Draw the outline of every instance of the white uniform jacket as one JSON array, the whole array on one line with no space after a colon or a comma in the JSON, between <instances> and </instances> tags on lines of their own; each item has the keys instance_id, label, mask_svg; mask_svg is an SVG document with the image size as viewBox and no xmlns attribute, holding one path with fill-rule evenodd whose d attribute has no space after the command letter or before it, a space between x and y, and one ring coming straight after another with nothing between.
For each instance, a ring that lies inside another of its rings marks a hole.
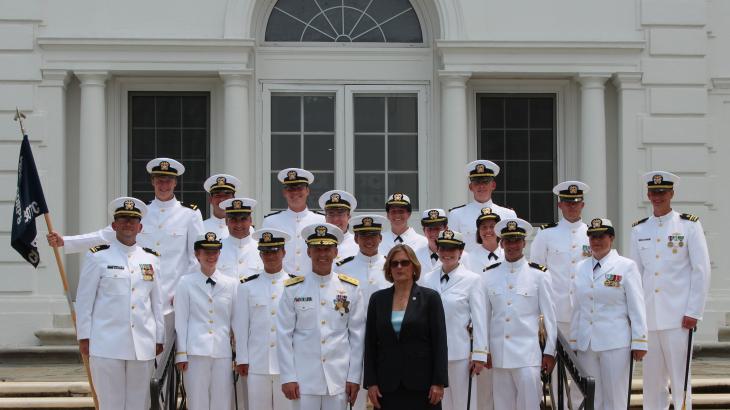
<instances>
[{"instance_id":1,"label":"white uniform jacket","mask_svg":"<svg viewBox=\"0 0 730 410\"><path fill-rule=\"evenodd\" d=\"M586 259L579 264L577 276L573 284L574 309L570 329L570 343L573 350L587 351L589 348L596 352L620 348L631 347L632 350L647 350L647 332L644 301L640 275L635 263L630 259L619 255L615 249L598 262L602 265L594 271L593 267L595 263L593 258Z\"/></svg>"},{"instance_id":2,"label":"white uniform jacket","mask_svg":"<svg viewBox=\"0 0 730 410\"><path fill-rule=\"evenodd\" d=\"M425 236L419 234L410 226L403 234L399 235L403 242L396 241L397 236L391 230L384 230L382 233L382 240L379 249L379 253L387 256L389 252L395 245L402 244L408 245L415 251L422 247L428 246L428 241Z\"/></svg>"},{"instance_id":3,"label":"white uniform jacket","mask_svg":"<svg viewBox=\"0 0 730 410\"><path fill-rule=\"evenodd\" d=\"M499 368L517 368L541 365L542 357L538 336L539 322L539 315L543 315L547 335L544 353L554 356L557 337L557 326L551 288L551 276L547 269L535 264L530 265L524 257L513 263L506 261L493 265L485 273L483 282L487 293L486 313L489 324L489 344L493 366Z\"/></svg>"},{"instance_id":4,"label":"white uniform jacket","mask_svg":"<svg viewBox=\"0 0 730 410\"><path fill-rule=\"evenodd\" d=\"M668 214L659 218L652 216L639 222L633 227L631 237L631 257L637 264L642 275L648 330L653 331L680 328L683 316L701 319L704 311L705 303L710 283L710 262L707 245L702 226L697 217L672 211Z\"/></svg>"},{"instance_id":5,"label":"white uniform jacket","mask_svg":"<svg viewBox=\"0 0 730 410\"><path fill-rule=\"evenodd\" d=\"M152 360L155 356L157 343L164 343L164 326L163 309L158 277L160 264L159 257L154 253L139 246L125 246L115 239L108 245L102 245L92 249L85 257L82 264L76 300L77 322L77 339L90 339L90 355L107 358L126 360Z\"/></svg>"},{"instance_id":6,"label":"white uniform jacket","mask_svg":"<svg viewBox=\"0 0 730 410\"><path fill-rule=\"evenodd\" d=\"M343 240L338 245L338 254L334 261L335 263L339 262L348 257L353 256L359 253L359 246L355 243L354 236L351 232L347 231L344 234ZM336 270L334 266L332 270Z\"/></svg>"},{"instance_id":7,"label":"white uniform jacket","mask_svg":"<svg viewBox=\"0 0 730 410\"><path fill-rule=\"evenodd\" d=\"M489 251L482 246L478 246L468 253L465 252L462 256L461 263L470 270L483 276L486 268L498 262L501 262L504 258L504 252L500 245L492 252Z\"/></svg>"},{"instance_id":8,"label":"white uniform jacket","mask_svg":"<svg viewBox=\"0 0 730 410\"><path fill-rule=\"evenodd\" d=\"M449 210L448 219L448 224L450 229L460 232L463 236L467 251L471 251L474 248L480 246L476 241L476 236L477 228L476 223L477 217L481 215L481 209L486 207L491 208L493 213L498 214L502 220L509 218L516 218L517 216L514 210L494 204L491 199L484 203L472 201L467 204L456 207Z\"/></svg>"},{"instance_id":9,"label":"white uniform jacket","mask_svg":"<svg viewBox=\"0 0 730 410\"><path fill-rule=\"evenodd\" d=\"M440 294L447 319L446 324L448 351L448 361L468 359L482 361L486 361L488 352L488 333L485 312L485 297L480 275L469 270L461 264L457 268L450 272L448 281L440 281L444 273L441 268L427 273L423 279L423 286L431 288ZM472 326L473 347L470 352L470 338L468 328L470 322Z\"/></svg>"},{"instance_id":10,"label":"white uniform jacket","mask_svg":"<svg viewBox=\"0 0 730 410\"><path fill-rule=\"evenodd\" d=\"M248 277L245 282L239 285L235 305L233 327L236 343L236 364L249 364L249 372L254 374L269 375L279 374L279 368L276 347L277 338L276 329L276 315L281 297L284 291L284 281L292 277L282 271L274 274L270 274L263 271Z\"/></svg>"},{"instance_id":11,"label":"white uniform jacket","mask_svg":"<svg viewBox=\"0 0 730 410\"><path fill-rule=\"evenodd\" d=\"M225 238L222 242L222 247L220 256L217 265L217 269L222 273L239 281L258 272L263 269L263 263L260 257L258 249L258 241L254 240L250 234L242 239L238 239L232 236Z\"/></svg>"},{"instance_id":12,"label":"white uniform jacket","mask_svg":"<svg viewBox=\"0 0 730 410\"><path fill-rule=\"evenodd\" d=\"M301 237L301 231L303 227L313 224L325 222L325 218L322 214L310 211L306 209L300 212L295 212L289 209L282 211L278 211L265 216L263 223L263 228L268 228L277 229L287 233L291 236L291 240L287 241L285 245L286 254L284 260L284 270L295 275L300 275L311 269L311 262L307 254L307 247L305 239Z\"/></svg>"},{"instance_id":13,"label":"white uniform jacket","mask_svg":"<svg viewBox=\"0 0 730 410\"><path fill-rule=\"evenodd\" d=\"M219 240L229 237L229 233L225 218L219 218L211 213L211 216L203 221L204 232L214 232Z\"/></svg>"},{"instance_id":14,"label":"white uniform jacket","mask_svg":"<svg viewBox=\"0 0 730 410\"><path fill-rule=\"evenodd\" d=\"M347 258L338 263L336 268L337 272L345 274L358 280L360 290L362 294L364 308L366 313L369 300L373 293L377 291L392 286L385 278L384 269L385 256L379 253L373 256L367 256L358 251L356 255Z\"/></svg>"},{"instance_id":15,"label":"white uniform jacket","mask_svg":"<svg viewBox=\"0 0 730 410\"><path fill-rule=\"evenodd\" d=\"M175 303L175 329L177 334L176 357L176 362L188 361L187 355L204 356L214 358L228 358L233 356L230 342L233 306L239 281L222 274L217 269L210 278L216 283L213 287L205 281L209 278L199 271L183 276L177 287Z\"/></svg>"},{"instance_id":16,"label":"white uniform jacket","mask_svg":"<svg viewBox=\"0 0 730 410\"><path fill-rule=\"evenodd\" d=\"M551 224L543 225L536 235L531 245L530 252L530 260L535 263L543 265L547 267L552 276L552 286L557 318L559 322L570 322L572 311L570 288L577 272L577 266L580 261L590 257L591 253L586 232L588 226L580 220L573 223L562 218L557 224Z\"/></svg>"},{"instance_id":17,"label":"white uniform jacket","mask_svg":"<svg viewBox=\"0 0 730 410\"><path fill-rule=\"evenodd\" d=\"M277 348L281 383L298 382L301 394L314 395L336 395L344 392L346 382L357 383L361 382L365 319L365 311L360 290L355 281L347 276L334 273L324 276L320 276L310 271L300 278L293 278L289 280L279 305L279 312L277 316Z\"/></svg>"}]
</instances>

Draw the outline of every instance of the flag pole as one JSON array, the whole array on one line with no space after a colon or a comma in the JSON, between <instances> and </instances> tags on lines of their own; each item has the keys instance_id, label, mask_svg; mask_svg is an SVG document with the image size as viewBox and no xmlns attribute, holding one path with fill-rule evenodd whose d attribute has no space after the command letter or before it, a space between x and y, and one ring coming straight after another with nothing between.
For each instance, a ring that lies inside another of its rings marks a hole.
<instances>
[{"instance_id":1,"label":"flag pole","mask_svg":"<svg viewBox=\"0 0 730 410\"><path fill-rule=\"evenodd\" d=\"M56 264L60 274L65 296L69 307L75 333L77 331L76 316L75 308L71 299L67 277L59 249L54 246L52 248L54 253ZM90 371L88 356L80 352L86 375L88 380L95 410L99 410L99 405ZM23 120L27 117L16 108L15 121L19 122L20 129L23 137L25 137L25 130L23 124ZM48 213L43 214L47 227L49 233L53 231L53 226L49 212Z\"/></svg>"}]
</instances>

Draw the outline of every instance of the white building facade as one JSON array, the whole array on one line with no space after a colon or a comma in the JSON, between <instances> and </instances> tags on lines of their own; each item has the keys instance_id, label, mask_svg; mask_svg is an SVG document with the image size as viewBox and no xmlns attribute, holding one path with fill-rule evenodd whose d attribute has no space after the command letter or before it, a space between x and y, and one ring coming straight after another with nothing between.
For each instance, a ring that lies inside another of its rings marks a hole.
<instances>
[{"instance_id":1,"label":"white building facade","mask_svg":"<svg viewBox=\"0 0 730 410\"><path fill-rule=\"evenodd\" d=\"M274 176L283 167L300 166L314 171L317 179L310 201L328 189L344 189L357 195L360 210L381 211L388 192L407 192L417 209L456 206L468 200L463 164L478 158L494 159L503 169L494 201L511 206L534 224L558 218L550 188L561 180L580 179L592 186L584 216L608 216L618 228L619 252L626 253L631 223L651 212L639 175L654 169L669 170L683 177L675 196L675 209L700 216L707 233L714 276L699 339L714 342L730 308L727 238L730 195L721 180L730 165L730 89L730 3L720 0L513 1L481 0L181 0L99 2L91 0L0 0L0 216L0 235L9 243L20 134L12 119L16 106L28 116L26 124L56 229L68 235L91 231L107 225L106 203L124 194L149 199L152 193L143 165L152 157L167 156L182 160L188 170L179 183L178 199L204 204L203 179L219 171L238 176L244 185L238 194L259 200L254 220L283 205ZM0 335L0 346L34 345L34 330L50 326L53 315L68 311L50 248L41 243L42 265L35 271L8 246L0 256L0 326L9 330ZM69 255L66 260L73 287L77 281L78 257Z\"/></svg>"}]
</instances>

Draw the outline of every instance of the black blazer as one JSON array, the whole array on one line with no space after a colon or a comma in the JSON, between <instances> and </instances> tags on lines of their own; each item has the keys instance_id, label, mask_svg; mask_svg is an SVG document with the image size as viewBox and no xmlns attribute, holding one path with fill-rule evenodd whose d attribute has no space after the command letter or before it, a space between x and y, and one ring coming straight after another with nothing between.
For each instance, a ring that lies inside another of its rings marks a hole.
<instances>
[{"instance_id":1,"label":"black blazer","mask_svg":"<svg viewBox=\"0 0 730 410\"><path fill-rule=\"evenodd\" d=\"M380 392L386 393L396 391L401 385L408 390L428 391L431 385L448 385L447 354L447 341L444 310L440 296L436 291L419 286L414 283L411 292L399 336L394 331L391 320L394 286L375 292L370 298L367 315L364 355L364 373L363 388L378 384Z\"/></svg>"}]
</instances>

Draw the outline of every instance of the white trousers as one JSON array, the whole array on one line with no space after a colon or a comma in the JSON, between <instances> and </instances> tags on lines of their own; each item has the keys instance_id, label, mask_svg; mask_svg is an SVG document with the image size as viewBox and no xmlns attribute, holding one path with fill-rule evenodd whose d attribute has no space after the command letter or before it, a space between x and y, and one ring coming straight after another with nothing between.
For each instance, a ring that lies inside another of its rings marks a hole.
<instances>
[{"instance_id":1,"label":"white trousers","mask_svg":"<svg viewBox=\"0 0 730 410\"><path fill-rule=\"evenodd\" d=\"M477 408L480 410L494 410L493 387L493 373L492 369L486 369L486 366L479 375L475 378L477 397Z\"/></svg>"},{"instance_id":2,"label":"white trousers","mask_svg":"<svg viewBox=\"0 0 730 410\"><path fill-rule=\"evenodd\" d=\"M493 381L494 403L496 409L503 410L513 410L536 409L540 409L542 386L540 378L540 366L529 366L531 367L514 368L510 369L496 368L493 369Z\"/></svg>"},{"instance_id":3,"label":"white trousers","mask_svg":"<svg viewBox=\"0 0 730 410\"><path fill-rule=\"evenodd\" d=\"M300 399L291 401L293 410L346 410L347 406L347 396L345 392L339 394L330 396L328 395L301 395Z\"/></svg>"},{"instance_id":4,"label":"white trousers","mask_svg":"<svg viewBox=\"0 0 730 410\"><path fill-rule=\"evenodd\" d=\"M146 361L113 359L94 356L90 356L90 371L99 402L100 410L144 410L149 408L150 390L150 380L154 366L154 360L144 360Z\"/></svg>"},{"instance_id":5,"label":"white trousers","mask_svg":"<svg viewBox=\"0 0 730 410\"><path fill-rule=\"evenodd\" d=\"M579 406L583 399L583 396L578 387L574 384L570 375L566 370L570 393L571 402L573 406L572 410L576 410ZM551 392L554 403L553 407L557 409L558 395L558 366L556 365L553 370L551 377ZM570 322L557 322L559 331L563 334L566 340L569 339L570 331ZM567 389L564 388L563 396L564 398L564 409L568 409L568 404Z\"/></svg>"},{"instance_id":6,"label":"white trousers","mask_svg":"<svg viewBox=\"0 0 730 410\"><path fill-rule=\"evenodd\" d=\"M250 373L245 377L248 389L248 401L250 410L292 410L292 402L285 397L281 388L281 384L279 375L272 375L254 374Z\"/></svg>"},{"instance_id":7,"label":"white trousers","mask_svg":"<svg viewBox=\"0 0 730 410\"><path fill-rule=\"evenodd\" d=\"M577 351L577 357L578 361L585 371L595 379L594 410L605 410L626 409L627 407L630 362L631 352L629 347L608 350L598 352L592 351L589 346L588 351ZM645 408L654 409L645 403Z\"/></svg>"},{"instance_id":8,"label":"white trousers","mask_svg":"<svg viewBox=\"0 0 730 410\"><path fill-rule=\"evenodd\" d=\"M445 388L442 403L442 410L465 410L467 407L469 375L469 359L448 361L448 373L449 387ZM472 379L472 398L469 409L476 410L476 382Z\"/></svg>"},{"instance_id":9,"label":"white trousers","mask_svg":"<svg viewBox=\"0 0 730 410\"><path fill-rule=\"evenodd\" d=\"M368 399L368 391L364 389L362 389L362 385L361 384L357 397L356 401L353 407L353 410L366 410L367 403Z\"/></svg>"},{"instance_id":10,"label":"white trousers","mask_svg":"<svg viewBox=\"0 0 730 410\"><path fill-rule=\"evenodd\" d=\"M643 377L644 383L643 392L644 408L657 410L669 408L669 395L668 386L671 386L672 400L675 409L681 409L684 398L684 381L687 355L688 329L679 328L659 331L650 331L648 336L648 351L643 361ZM691 373L688 379L686 409L691 410Z\"/></svg>"},{"instance_id":11,"label":"white trousers","mask_svg":"<svg viewBox=\"0 0 730 410\"><path fill-rule=\"evenodd\" d=\"M183 374L183 380L187 395L188 410L211 410L232 409L232 398L233 381L232 370L232 358L213 358L206 356L188 355L188 369Z\"/></svg>"}]
</instances>

